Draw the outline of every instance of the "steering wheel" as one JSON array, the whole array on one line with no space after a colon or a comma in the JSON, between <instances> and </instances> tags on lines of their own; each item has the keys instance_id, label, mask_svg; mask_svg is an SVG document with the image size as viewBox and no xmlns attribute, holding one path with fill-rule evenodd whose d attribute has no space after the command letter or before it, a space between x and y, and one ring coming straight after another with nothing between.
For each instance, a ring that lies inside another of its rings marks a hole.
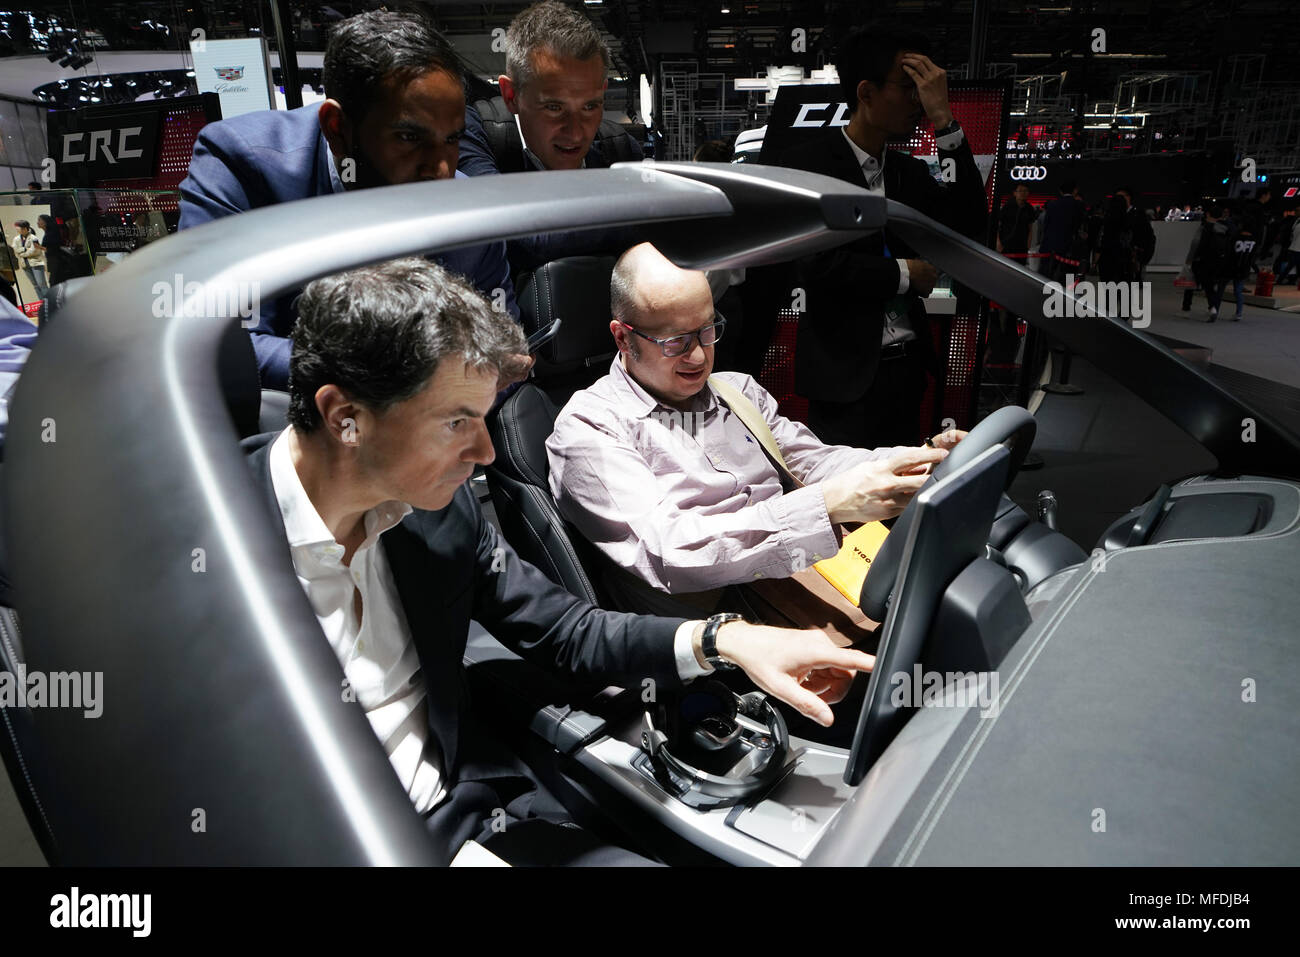
<instances>
[{"instance_id":1,"label":"steering wheel","mask_svg":"<svg viewBox=\"0 0 1300 957\"><path fill-rule=\"evenodd\" d=\"M1007 488L1011 483L1029 451L1036 433L1036 421L1026 410L1017 406L1008 406L994 411L967 434L934 470L922 489L958 470L997 444L1008 444L1011 453L1007 476ZM889 599L895 583L907 534L916 512L912 502L901 514L872 561L860 597L860 609L875 621L884 622Z\"/></svg>"}]
</instances>

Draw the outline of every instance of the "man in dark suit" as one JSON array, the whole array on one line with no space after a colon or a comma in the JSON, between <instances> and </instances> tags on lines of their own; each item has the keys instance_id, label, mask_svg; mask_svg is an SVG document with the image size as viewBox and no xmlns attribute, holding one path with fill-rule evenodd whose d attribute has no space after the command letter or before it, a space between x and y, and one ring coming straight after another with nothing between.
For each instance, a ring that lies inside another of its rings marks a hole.
<instances>
[{"instance_id":1,"label":"man in dark suit","mask_svg":"<svg viewBox=\"0 0 1300 957\"><path fill-rule=\"evenodd\" d=\"M419 15L377 11L352 17L333 27L324 60L325 102L291 111L268 111L248 114L205 126L196 141L187 178L180 184L180 230L190 228L226 215L305 198L356 189L460 176L456 168L466 109L460 62L451 45ZM293 294L262 305L257 326L250 330L265 388L287 388ZM503 242L442 252L437 261L466 277L512 316L518 315Z\"/></svg>"},{"instance_id":2,"label":"man in dark suit","mask_svg":"<svg viewBox=\"0 0 1300 957\"><path fill-rule=\"evenodd\" d=\"M500 96L481 99L468 107L458 169L471 176L532 171L607 168L614 162L642 160L641 146L616 123L602 118L611 59L605 40L588 17L554 0L544 0L525 9L512 20L505 37L506 71L498 77ZM532 269L551 260L578 255L619 253L636 242L639 234L620 229L545 234L511 240L507 246L514 271Z\"/></svg>"},{"instance_id":3,"label":"man in dark suit","mask_svg":"<svg viewBox=\"0 0 1300 957\"><path fill-rule=\"evenodd\" d=\"M917 417L928 371L937 371L930 329L920 297L931 293L938 273L888 229L798 262L799 281L806 294L806 312L801 319L796 346L795 389L810 400L808 424L825 443L867 447L917 444L922 429ZM982 235L987 217L983 182L968 144L949 107L945 72L928 59L926 37L874 25L853 31L841 45L836 62L844 95L853 109L848 127L830 129L783 154L781 165L834 176L906 204L970 237ZM943 184L936 182L923 161L886 148L888 139L909 137L924 114L934 124Z\"/></svg>"},{"instance_id":4,"label":"man in dark suit","mask_svg":"<svg viewBox=\"0 0 1300 957\"><path fill-rule=\"evenodd\" d=\"M1156 237L1151 222L1142 208L1137 204L1135 191L1130 187L1122 187L1115 192L1123 198L1126 205L1125 223L1131 235L1134 253L1136 257L1137 271L1136 279L1142 281L1145 267L1153 256L1156 246Z\"/></svg>"},{"instance_id":5,"label":"man in dark suit","mask_svg":"<svg viewBox=\"0 0 1300 957\"><path fill-rule=\"evenodd\" d=\"M1086 212L1081 201L1075 195L1077 186L1073 180L1065 180L1060 184L1058 197L1045 205L1042 217L1042 236L1039 250L1048 256L1042 260L1039 271L1050 281L1062 282L1068 273L1081 279L1083 273L1082 264L1075 256L1080 237L1084 230L1086 218Z\"/></svg>"},{"instance_id":6,"label":"man in dark suit","mask_svg":"<svg viewBox=\"0 0 1300 957\"><path fill-rule=\"evenodd\" d=\"M303 291L291 360L290 428L247 441L251 464L284 528L290 558L325 635L340 660L349 690L364 710L413 803L449 859L471 838L512 863L611 863L627 855L564 823L564 811L517 759L472 719L467 707L462 660L471 618L526 657L574 678L654 684L664 694L725 660L738 666L758 685L825 726L856 671L870 669L872 657L835 646L823 632L769 628L734 620L716 628L716 657L710 657L703 623L607 612L586 604L520 560L483 516L465 480L494 457L484 420L501 385L524 374L529 365L520 328L447 271L421 259L402 259L315 281Z\"/></svg>"}]
</instances>

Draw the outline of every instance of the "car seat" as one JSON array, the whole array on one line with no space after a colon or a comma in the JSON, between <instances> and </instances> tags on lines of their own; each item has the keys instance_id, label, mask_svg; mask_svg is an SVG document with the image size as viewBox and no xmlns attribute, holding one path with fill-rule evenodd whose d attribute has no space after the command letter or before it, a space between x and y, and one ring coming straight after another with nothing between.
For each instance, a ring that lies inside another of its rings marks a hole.
<instances>
[{"instance_id":1,"label":"car seat","mask_svg":"<svg viewBox=\"0 0 1300 957\"><path fill-rule=\"evenodd\" d=\"M525 332L530 335L557 319L562 320L556 336L540 348L533 375L490 416L488 425L497 457L485 472L501 531L520 556L570 592L596 604L611 608L600 584L598 557L593 547L560 516L548 484L549 468L545 447L560 407L576 389L585 387L604 374L615 352L609 328L609 283L614 261L608 257L577 257L547 263L521 280L519 300Z\"/></svg>"}]
</instances>

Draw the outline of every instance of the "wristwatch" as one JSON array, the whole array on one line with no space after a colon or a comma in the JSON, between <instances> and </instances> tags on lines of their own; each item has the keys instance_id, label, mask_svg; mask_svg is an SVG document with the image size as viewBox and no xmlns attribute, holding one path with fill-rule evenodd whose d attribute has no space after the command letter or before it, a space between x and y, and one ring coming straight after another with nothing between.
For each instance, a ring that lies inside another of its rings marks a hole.
<instances>
[{"instance_id":1,"label":"wristwatch","mask_svg":"<svg viewBox=\"0 0 1300 957\"><path fill-rule=\"evenodd\" d=\"M701 650L704 660L716 670L725 670L734 669L735 665L721 657L717 651L716 642L717 632L723 624L733 621L744 620L742 615L734 613L721 613L711 616L705 623L701 645Z\"/></svg>"},{"instance_id":2,"label":"wristwatch","mask_svg":"<svg viewBox=\"0 0 1300 957\"><path fill-rule=\"evenodd\" d=\"M936 129L933 134L936 138L952 134L962 129L955 119L952 122L942 129Z\"/></svg>"}]
</instances>

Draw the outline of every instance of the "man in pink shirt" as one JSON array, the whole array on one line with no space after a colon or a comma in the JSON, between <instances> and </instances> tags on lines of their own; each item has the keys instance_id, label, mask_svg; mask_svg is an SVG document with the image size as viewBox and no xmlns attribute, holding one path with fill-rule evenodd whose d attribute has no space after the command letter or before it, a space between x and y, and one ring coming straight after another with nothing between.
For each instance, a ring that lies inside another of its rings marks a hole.
<instances>
[{"instance_id":1,"label":"man in pink shirt","mask_svg":"<svg viewBox=\"0 0 1300 957\"><path fill-rule=\"evenodd\" d=\"M876 521L898 515L925 480L926 474L966 433L953 430L936 437L934 448L886 448L870 450L825 445L804 425L779 416L775 399L747 375L721 372L717 378L737 389L762 415L796 483L785 476L709 381L716 345L726 321L716 314L705 273L678 269L648 243L627 251L616 264L611 285L611 330L619 350L607 376L572 397L561 412L547 445L551 487L562 515L608 559L605 585L620 607L646 612L737 610L735 589L762 579L785 579L840 550L839 523Z\"/></svg>"}]
</instances>

